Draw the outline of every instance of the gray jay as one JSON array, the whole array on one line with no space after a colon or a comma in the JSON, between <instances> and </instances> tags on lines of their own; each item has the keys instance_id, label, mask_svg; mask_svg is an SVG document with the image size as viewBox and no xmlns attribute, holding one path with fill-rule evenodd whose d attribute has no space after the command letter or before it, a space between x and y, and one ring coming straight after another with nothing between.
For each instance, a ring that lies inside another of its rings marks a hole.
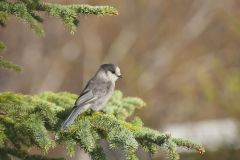
<instances>
[{"instance_id":1,"label":"gray jay","mask_svg":"<svg viewBox=\"0 0 240 160\"><path fill-rule=\"evenodd\" d=\"M62 129L66 128L67 127L72 124L79 114L90 108L95 111L98 111L102 109L111 96L113 92L115 87L115 83L118 78L122 78L119 67L113 64L102 64L95 74L88 82L84 89L81 93L79 97L77 99L73 108L71 112L64 122L62 123L61 128Z\"/></svg>"}]
</instances>

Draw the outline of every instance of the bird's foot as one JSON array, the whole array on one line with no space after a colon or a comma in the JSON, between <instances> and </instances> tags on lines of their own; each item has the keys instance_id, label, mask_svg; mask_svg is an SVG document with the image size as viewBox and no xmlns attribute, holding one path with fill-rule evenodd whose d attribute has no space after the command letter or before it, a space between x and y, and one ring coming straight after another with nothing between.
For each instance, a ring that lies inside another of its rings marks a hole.
<instances>
[{"instance_id":1,"label":"bird's foot","mask_svg":"<svg viewBox=\"0 0 240 160\"><path fill-rule=\"evenodd\" d=\"M94 114L97 115L101 115L101 112L97 111L95 111Z\"/></svg>"},{"instance_id":2,"label":"bird's foot","mask_svg":"<svg viewBox=\"0 0 240 160\"><path fill-rule=\"evenodd\" d=\"M100 110L99 112L105 114L108 112L104 110Z\"/></svg>"}]
</instances>

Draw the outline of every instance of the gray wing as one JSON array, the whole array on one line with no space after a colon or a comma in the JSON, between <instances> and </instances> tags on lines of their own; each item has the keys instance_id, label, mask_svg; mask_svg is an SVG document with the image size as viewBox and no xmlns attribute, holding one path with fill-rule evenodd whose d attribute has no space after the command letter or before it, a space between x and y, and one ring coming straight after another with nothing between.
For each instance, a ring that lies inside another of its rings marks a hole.
<instances>
[{"instance_id":1,"label":"gray wing","mask_svg":"<svg viewBox=\"0 0 240 160\"><path fill-rule=\"evenodd\" d=\"M76 108L77 106L81 106L82 104L87 103L93 100L94 98L94 96L92 90L85 90L78 98L75 103Z\"/></svg>"},{"instance_id":2,"label":"gray wing","mask_svg":"<svg viewBox=\"0 0 240 160\"><path fill-rule=\"evenodd\" d=\"M66 128L67 127L72 124L79 114L85 110L86 108L91 102L92 101L96 99L93 94L91 90L84 90L84 91L78 98L75 103L75 105L72 110L70 114L64 122L62 123L61 128L62 129Z\"/></svg>"}]
</instances>

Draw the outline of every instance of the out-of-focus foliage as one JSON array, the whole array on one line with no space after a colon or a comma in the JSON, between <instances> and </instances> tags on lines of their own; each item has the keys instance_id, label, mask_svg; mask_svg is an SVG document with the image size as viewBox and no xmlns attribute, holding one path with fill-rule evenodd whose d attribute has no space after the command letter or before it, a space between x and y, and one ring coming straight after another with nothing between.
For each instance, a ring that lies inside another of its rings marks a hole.
<instances>
[{"instance_id":1,"label":"out-of-focus foliage","mask_svg":"<svg viewBox=\"0 0 240 160\"><path fill-rule=\"evenodd\" d=\"M93 112L89 110L80 115L73 125L66 129L59 132L59 126L69 113L70 110L77 96L66 92L55 93L49 92L45 92L35 96L30 96L8 92L0 94L0 155L2 160L8 160L11 155L23 159L52 159L45 156L35 155L27 152L26 149L36 147L44 153L57 144L66 143L69 154L72 155L76 144L78 144L90 155L93 160L102 160L106 159L102 148L99 141L104 139L108 142L111 149L121 148L126 159L131 160L139 159L136 156L136 151L140 146L150 153L156 153L158 145L164 147L169 151L169 156L174 160L180 159L176 151L176 147L180 146L196 150L201 153L205 151L200 145L178 138L173 138L168 134L162 134L157 131L144 127L143 127L142 123L139 123L140 119L133 121L133 123L124 121L127 117L131 116L135 109L143 107L145 104L141 99L129 97L123 98L121 91L116 91L106 107L106 113ZM56 134L56 140L50 137L49 132Z\"/></svg>"},{"instance_id":2,"label":"out-of-focus foliage","mask_svg":"<svg viewBox=\"0 0 240 160\"><path fill-rule=\"evenodd\" d=\"M22 70L22 68L20 66L9 61L0 56L0 67L6 69L10 69L15 71L19 71L18 72Z\"/></svg>"},{"instance_id":3,"label":"out-of-focus foliage","mask_svg":"<svg viewBox=\"0 0 240 160\"><path fill-rule=\"evenodd\" d=\"M1 56L0 57L0 68L8 69L16 71L21 71L21 67L20 66L13 63L5 59ZM5 45L0 41L0 52L5 49Z\"/></svg>"},{"instance_id":4,"label":"out-of-focus foliage","mask_svg":"<svg viewBox=\"0 0 240 160\"><path fill-rule=\"evenodd\" d=\"M0 41L0 51L4 49L5 49L5 47L4 43Z\"/></svg>"},{"instance_id":5,"label":"out-of-focus foliage","mask_svg":"<svg viewBox=\"0 0 240 160\"><path fill-rule=\"evenodd\" d=\"M74 33L79 23L78 18L80 14L89 15L96 15L100 16L111 15L116 15L118 14L117 10L113 7L109 6L93 6L84 4L80 5L79 4L69 5L46 3L39 0L18 0L14 1L8 0L2 0L0 3L0 25L5 27L6 22L11 15L15 16L22 21L29 25L34 32L39 35L43 35L44 32L42 28L39 24L43 22L43 18L39 14L39 12L45 12L52 16L61 18L66 27L69 32ZM18 65L12 63L0 56L0 67L2 68L9 69L17 71L21 71L21 67ZM4 43L0 42L0 51L4 47Z\"/></svg>"},{"instance_id":6,"label":"out-of-focus foliage","mask_svg":"<svg viewBox=\"0 0 240 160\"><path fill-rule=\"evenodd\" d=\"M228 149L228 150L225 148L221 148L217 151L212 152L210 151L211 152L206 152L204 155L204 157L200 155L192 154L182 154L183 157L184 155L184 159L187 160L193 160L191 159L198 160L202 160L203 158L208 159L216 159L214 158L218 157L218 160L237 160L239 158L240 152L238 148L238 150L231 148L233 149Z\"/></svg>"}]
</instances>

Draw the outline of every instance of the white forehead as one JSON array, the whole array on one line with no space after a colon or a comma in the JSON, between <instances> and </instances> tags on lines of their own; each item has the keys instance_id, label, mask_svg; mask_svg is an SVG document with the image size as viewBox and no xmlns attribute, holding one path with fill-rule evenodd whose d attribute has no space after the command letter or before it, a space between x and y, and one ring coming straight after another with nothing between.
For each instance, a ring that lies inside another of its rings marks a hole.
<instances>
[{"instance_id":1,"label":"white forehead","mask_svg":"<svg viewBox=\"0 0 240 160\"><path fill-rule=\"evenodd\" d=\"M118 67L116 67L116 72L119 76L121 72L120 73L120 68Z\"/></svg>"}]
</instances>

